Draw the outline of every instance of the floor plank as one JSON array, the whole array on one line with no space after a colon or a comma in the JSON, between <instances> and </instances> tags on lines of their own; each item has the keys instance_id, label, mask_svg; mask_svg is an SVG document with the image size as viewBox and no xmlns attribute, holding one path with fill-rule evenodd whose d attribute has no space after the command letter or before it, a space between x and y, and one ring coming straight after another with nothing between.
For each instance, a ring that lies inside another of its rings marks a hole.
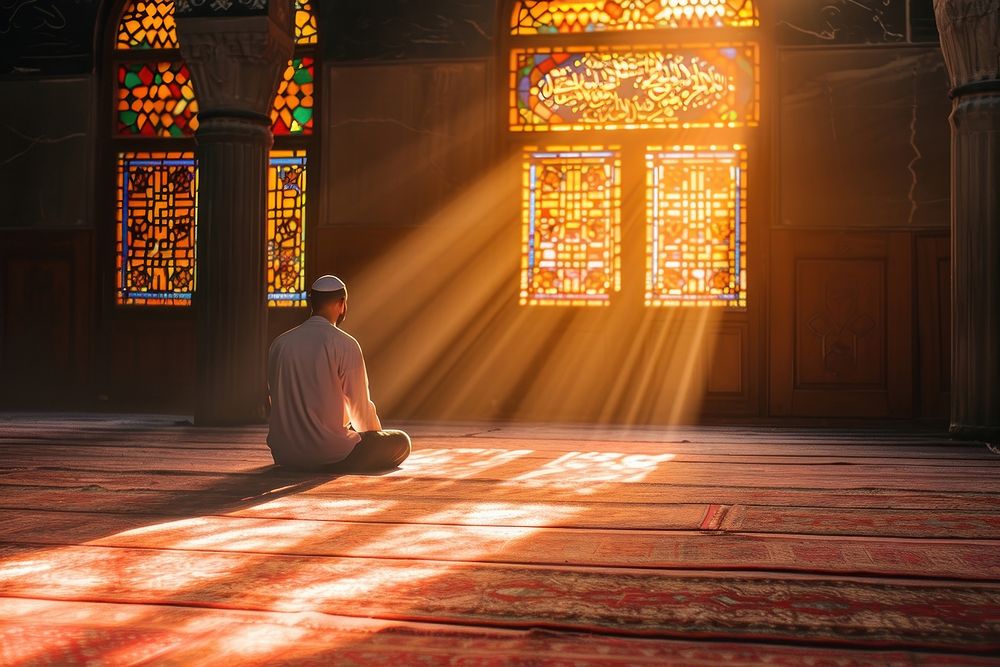
<instances>
[{"instance_id":1,"label":"floor plank","mask_svg":"<svg viewBox=\"0 0 1000 667\"><path fill-rule=\"evenodd\" d=\"M392 508L385 522L288 519L283 517L228 515L167 520L157 515L50 512L0 512L0 543L58 546L81 545L296 555L562 565L568 563L593 567L639 567L669 569L755 570L928 578L989 582L1000 579L1000 540L910 540L794 535L717 534L687 530L628 530L604 527L572 529L543 526L511 525L512 521L484 523L493 517L482 511L460 518L469 524L433 523L434 513L412 522ZM446 506L436 516L452 519Z\"/></svg>"},{"instance_id":2,"label":"floor plank","mask_svg":"<svg viewBox=\"0 0 1000 667\"><path fill-rule=\"evenodd\" d=\"M842 664L987 665L1000 645L1000 460L981 447L948 442L939 432L895 429L784 429L765 427L637 428L457 423L405 425L415 437L414 453L401 469L387 474L341 476L294 473L271 467L263 427L199 429L182 417L0 414L0 664L82 663L99 655L102 664L238 662L248 664L365 664L433 664L460 656L465 664Z\"/></svg>"},{"instance_id":3,"label":"floor plank","mask_svg":"<svg viewBox=\"0 0 1000 667\"><path fill-rule=\"evenodd\" d=\"M197 609L176 606L49 602L0 598L0 664L78 664L98 653L103 665L129 665L152 659L156 665L340 665L344 666L453 664L460 655L460 665L474 667L506 665L586 665L592 667L665 664L692 667L790 665L799 664L866 667L995 666L995 660L967 655L884 650L871 651L742 643L628 638L589 634L559 634L536 630L486 629L455 625L425 624L321 615ZM25 623L25 618L46 618L45 624Z\"/></svg>"}]
</instances>

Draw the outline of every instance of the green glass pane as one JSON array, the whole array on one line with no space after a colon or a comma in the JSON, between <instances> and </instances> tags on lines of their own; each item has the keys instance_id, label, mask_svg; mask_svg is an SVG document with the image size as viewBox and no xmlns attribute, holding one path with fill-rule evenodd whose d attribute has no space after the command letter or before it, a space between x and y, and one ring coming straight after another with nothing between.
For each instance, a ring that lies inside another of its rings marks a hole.
<instances>
[{"instance_id":1,"label":"green glass pane","mask_svg":"<svg viewBox=\"0 0 1000 667\"><path fill-rule=\"evenodd\" d=\"M300 106L293 111L293 118L304 126L311 120L313 111L312 108L309 108Z\"/></svg>"},{"instance_id":2,"label":"green glass pane","mask_svg":"<svg viewBox=\"0 0 1000 667\"><path fill-rule=\"evenodd\" d=\"M137 112L128 110L120 112L119 117L121 122L124 126L129 127L133 126L136 122L138 116Z\"/></svg>"},{"instance_id":3,"label":"green glass pane","mask_svg":"<svg viewBox=\"0 0 1000 667\"><path fill-rule=\"evenodd\" d=\"M133 71L130 71L126 73L124 80L124 86L129 89L136 87L142 84L141 80L137 73Z\"/></svg>"},{"instance_id":4,"label":"green glass pane","mask_svg":"<svg viewBox=\"0 0 1000 667\"><path fill-rule=\"evenodd\" d=\"M293 76L293 81L298 84L311 83L313 79L311 73L308 68L302 66L297 63L298 68Z\"/></svg>"}]
</instances>

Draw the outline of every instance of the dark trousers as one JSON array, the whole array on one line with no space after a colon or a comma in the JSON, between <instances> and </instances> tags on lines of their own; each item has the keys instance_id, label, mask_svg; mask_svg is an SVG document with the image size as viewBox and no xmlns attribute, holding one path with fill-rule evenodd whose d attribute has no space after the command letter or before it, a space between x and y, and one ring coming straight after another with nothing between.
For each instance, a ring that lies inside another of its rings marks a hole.
<instances>
[{"instance_id":1,"label":"dark trousers","mask_svg":"<svg viewBox=\"0 0 1000 667\"><path fill-rule=\"evenodd\" d=\"M324 467L324 470L340 472L372 472L396 468L408 457L411 451L411 440L405 432L397 430L384 430L362 432L360 441L346 458L339 462Z\"/></svg>"}]
</instances>

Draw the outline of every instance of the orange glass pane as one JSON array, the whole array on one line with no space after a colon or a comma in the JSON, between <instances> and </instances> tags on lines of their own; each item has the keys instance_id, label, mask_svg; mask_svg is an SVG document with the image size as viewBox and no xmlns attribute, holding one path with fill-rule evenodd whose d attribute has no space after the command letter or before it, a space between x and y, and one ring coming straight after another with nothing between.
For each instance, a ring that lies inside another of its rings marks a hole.
<instances>
[{"instance_id":1,"label":"orange glass pane","mask_svg":"<svg viewBox=\"0 0 1000 667\"><path fill-rule=\"evenodd\" d=\"M522 255L520 304L525 305L607 305L612 294L620 289L620 239L621 169L619 153L615 148L588 147L584 148L551 148L544 150L528 149L525 154L523 172Z\"/></svg>"},{"instance_id":2,"label":"orange glass pane","mask_svg":"<svg viewBox=\"0 0 1000 667\"><path fill-rule=\"evenodd\" d=\"M314 122L314 59L309 57L291 59L285 70L274 101L271 113L273 133L277 136L295 134L311 134Z\"/></svg>"},{"instance_id":3,"label":"orange glass pane","mask_svg":"<svg viewBox=\"0 0 1000 667\"><path fill-rule=\"evenodd\" d=\"M126 5L119 23L116 44L116 49L143 49L174 48L178 46L175 27L173 0L134 0Z\"/></svg>"},{"instance_id":4,"label":"orange glass pane","mask_svg":"<svg viewBox=\"0 0 1000 667\"><path fill-rule=\"evenodd\" d=\"M754 0L524 0L516 3L511 16L511 35L557 34L650 29L685 28L747 27L759 25Z\"/></svg>"},{"instance_id":5,"label":"orange glass pane","mask_svg":"<svg viewBox=\"0 0 1000 667\"><path fill-rule=\"evenodd\" d=\"M178 48L177 42L173 0L134 0L125 7L119 24L116 45L116 49L135 49ZM295 41L297 45L309 45L318 43L318 26L311 0L296 0L294 8L294 17Z\"/></svg>"},{"instance_id":6,"label":"orange glass pane","mask_svg":"<svg viewBox=\"0 0 1000 667\"><path fill-rule=\"evenodd\" d=\"M124 304L165 305L189 305L195 285L195 264L198 178L194 155L190 152L124 153L118 155L117 186L117 303Z\"/></svg>"},{"instance_id":7,"label":"orange glass pane","mask_svg":"<svg viewBox=\"0 0 1000 667\"><path fill-rule=\"evenodd\" d=\"M190 72L185 64L180 62L122 64L118 66L117 89L117 132L121 135L135 135L147 137L179 137L192 135L198 126L197 113L198 108Z\"/></svg>"},{"instance_id":8,"label":"orange glass pane","mask_svg":"<svg viewBox=\"0 0 1000 667\"><path fill-rule=\"evenodd\" d=\"M313 10L311 0L296 0L294 20L295 24L295 41L297 45L308 45L317 43L318 35L317 19Z\"/></svg>"},{"instance_id":9,"label":"orange glass pane","mask_svg":"<svg viewBox=\"0 0 1000 667\"><path fill-rule=\"evenodd\" d=\"M746 307L747 168L745 151L739 145L726 148L675 147L667 150L652 148L647 152L647 248L646 305L653 306L690 305Z\"/></svg>"},{"instance_id":10,"label":"orange glass pane","mask_svg":"<svg viewBox=\"0 0 1000 667\"><path fill-rule=\"evenodd\" d=\"M267 216L267 273L269 306L306 306L305 273L305 249L306 179L307 156L305 150L293 151L271 151L268 172Z\"/></svg>"}]
</instances>

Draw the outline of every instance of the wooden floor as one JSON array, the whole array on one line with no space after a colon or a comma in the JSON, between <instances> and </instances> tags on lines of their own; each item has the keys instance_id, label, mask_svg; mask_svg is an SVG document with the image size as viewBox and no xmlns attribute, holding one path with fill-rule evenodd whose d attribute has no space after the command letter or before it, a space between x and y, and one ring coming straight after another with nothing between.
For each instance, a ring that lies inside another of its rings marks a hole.
<instances>
[{"instance_id":1,"label":"wooden floor","mask_svg":"<svg viewBox=\"0 0 1000 667\"><path fill-rule=\"evenodd\" d=\"M0 414L0 665L18 664L699 665L737 664L999 665L1000 645L1000 459L981 446L960 445L928 432L743 428L631 429L478 424L410 425L415 451L402 468L382 475L330 477L283 472L270 466L264 428L198 429L177 417Z\"/></svg>"}]
</instances>

